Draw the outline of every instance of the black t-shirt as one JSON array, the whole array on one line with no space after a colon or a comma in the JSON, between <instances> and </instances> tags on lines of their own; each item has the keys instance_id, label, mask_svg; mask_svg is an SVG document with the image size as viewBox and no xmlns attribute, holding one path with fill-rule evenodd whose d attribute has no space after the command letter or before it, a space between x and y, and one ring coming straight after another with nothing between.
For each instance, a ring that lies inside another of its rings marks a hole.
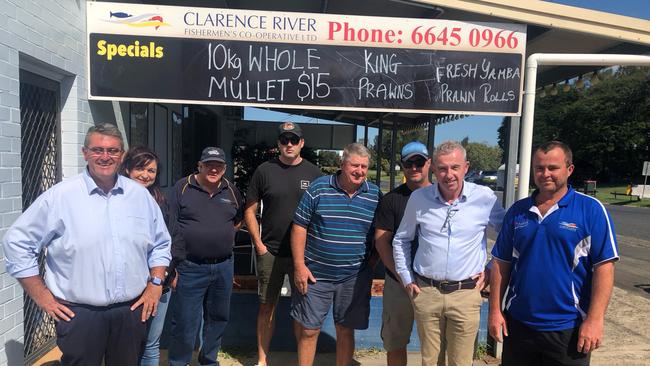
<instances>
[{"instance_id":1,"label":"black t-shirt","mask_svg":"<svg viewBox=\"0 0 650 366\"><path fill-rule=\"evenodd\" d=\"M406 184L402 184L385 195L380 202L375 217L375 222L376 228L392 232L394 235L398 229L401 221L403 217L408 200L412 192ZM417 234L412 244L412 258L414 258L417 247ZM398 280L393 273L387 270L386 273L393 279Z\"/></svg>"},{"instance_id":2,"label":"black t-shirt","mask_svg":"<svg viewBox=\"0 0 650 366\"><path fill-rule=\"evenodd\" d=\"M290 239L291 224L295 211L302 196L312 181L321 176L320 169L305 159L299 164L294 166L285 165L277 158L264 163L257 168L252 176L246 197L247 203L262 201L263 207L261 224L262 228L262 241L273 255L285 257L291 256Z\"/></svg>"}]
</instances>

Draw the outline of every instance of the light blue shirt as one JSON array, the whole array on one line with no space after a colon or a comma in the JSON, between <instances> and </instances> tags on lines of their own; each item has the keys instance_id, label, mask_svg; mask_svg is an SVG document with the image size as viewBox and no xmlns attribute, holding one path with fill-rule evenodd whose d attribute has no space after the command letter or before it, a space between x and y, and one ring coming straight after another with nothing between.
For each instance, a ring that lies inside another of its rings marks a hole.
<instances>
[{"instance_id":1,"label":"light blue shirt","mask_svg":"<svg viewBox=\"0 0 650 366\"><path fill-rule=\"evenodd\" d=\"M123 176L119 176L115 185L107 195L96 184L86 169L83 173L58 184L45 192L20 216L3 237L7 272L18 279L39 275L37 257L42 247L47 250L45 266L45 283L55 297L74 303L101 306L128 301L140 296L146 286L150 267L168 266L170 259L170 238L160 208L147 190L139 184Z\"/></svg>"},{"instance_id":2,"label":"light blue shirt","mask_svg":"<svg viewBox=\"0 0 650 366\"><path fill-rule=\"evenodd\" d=\"M451 204L445 201L436 184L414 191L409 198L403 218L393 240L393 252L397 272L405 285L414 282L414 271L422 276L437 280L460 281L482 272L487 258L487 239L486 230L489 225L500 231L505 211L491 189L465 181L460 197ZM406 265L412 260L411 243L417 234L419 246L415 255L412 268Z\"/></svg>"}]
</instances>

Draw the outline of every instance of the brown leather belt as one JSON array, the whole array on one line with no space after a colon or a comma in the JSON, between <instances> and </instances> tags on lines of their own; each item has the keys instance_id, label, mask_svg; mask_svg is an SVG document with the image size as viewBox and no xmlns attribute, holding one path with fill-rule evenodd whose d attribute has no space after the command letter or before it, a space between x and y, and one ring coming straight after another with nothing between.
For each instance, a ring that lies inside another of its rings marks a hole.
<instances>
[{"instance_id":1,"label":"brown leather belt","mask_svg":"<svg viewBox=\"0 0 650 366\"><path fill-rule=\"evenodd\" d=\"M476 286L476 280L471 278L466 279L459 281L449 281L443 280L441 281L425 277L417 273L415 273L420 280L428 285L436 288L442 292L450 293L458 290L465 289L474 289Z\"/></svg>"}]
</instances>

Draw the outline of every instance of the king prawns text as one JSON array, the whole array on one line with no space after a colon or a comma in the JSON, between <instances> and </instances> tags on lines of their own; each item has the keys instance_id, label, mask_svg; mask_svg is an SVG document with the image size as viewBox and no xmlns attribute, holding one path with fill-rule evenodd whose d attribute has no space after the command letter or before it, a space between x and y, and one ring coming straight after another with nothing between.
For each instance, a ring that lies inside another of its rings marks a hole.
<instances>
[{"instance_id":1,"label":"king prawns text","mask_svg":"<svg viewBox=\"0 0 650 366\"><path fill-rule=\"evenodd\" d=\"M164 46L157 46L155 42L150 42L147 44L141 44L137 40L129 44L121 44L109 43L105 40L101 40L97 42L97 55L106 56L106 59L110 61L117 56L121 57L140 58L156 58L161 59L164 55Z\"/></svg>"}]
</instances>

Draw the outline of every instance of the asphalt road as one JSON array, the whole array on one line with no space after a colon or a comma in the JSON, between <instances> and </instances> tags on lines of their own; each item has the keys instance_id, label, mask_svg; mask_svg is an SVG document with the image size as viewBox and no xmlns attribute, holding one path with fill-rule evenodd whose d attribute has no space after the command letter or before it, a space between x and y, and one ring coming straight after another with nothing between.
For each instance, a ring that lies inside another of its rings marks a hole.
<instances>
[{"instance_id":1,"label":"asphalt road","mask_svg":"<svg viewBox=\"0 0 650 366\"><path fill-rule=\"evenodd\" d=\"M618 243L621 260L616 266L615 281L616 286L634 293L640 294L649 299L650 299L650 209L646 208L629 207L613 205L606 205L614 222L615 230L617 234Z\"/></svg>"},{"instance_id":2,"label":"asphalt road","mask_svg":"<svg viewBox=\"0 0 650 366\"><path fill-rule=\"evenodd\" d=\"M614 222L615 230L617 234L638 239L646 240L650 240L650 209L646 208L620 206L616 205L606 205L607 208Z\"/></svg>"}]
</instances>

